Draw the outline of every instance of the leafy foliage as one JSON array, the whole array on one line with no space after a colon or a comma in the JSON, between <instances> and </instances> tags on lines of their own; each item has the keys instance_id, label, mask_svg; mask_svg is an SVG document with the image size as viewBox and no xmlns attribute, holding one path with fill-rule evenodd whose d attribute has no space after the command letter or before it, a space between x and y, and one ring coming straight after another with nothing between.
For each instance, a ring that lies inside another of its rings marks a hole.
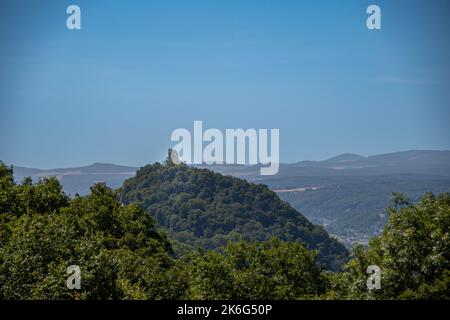
<instances>
[{"instance_id":1,"label":"leafy foliage","mask_svg":"<svg viewBox=\"0 0 450 320\"><path fill-rule=\"evenodd\" d=\"M190 276L189 297L197 299L303 299L312 297L323 293L326 287L326 278L316 263L316 252L306 249L304 245L296 242L284 242L275 238L265 242L248 242L240 241L236 243L230 243L225 249L223 254L215 251L203 252L197 252L183 259L188 267Z\"/></svg>"},{"instance_id":2,"label":"leafy foliage","mask_svg":"<svg viewBox=\"0 0 450 320\"><path fill-rule=\"evenodd\" d=\"M171 247L165 236L155 230L153 219L136 205L122 206L117 200L117 194L102 184L91 187L91 195L84 197L66 198L56 178L45 179L34 185L28 180L17 186L12 180L12 171L0 163L0 290L0 299L151 299L179 297L184 290L183 283L175 280L174 261L171 257ZM82 290L69 291L66 286L66 268L71 265L78 265L82 272Z\"/></svg>"},{"instance_id":3,"label":"leafy foliage","mask_svg":"<svg viewBox=\"0 0 450 320\"><path fill-rule=\"evenodd\" d=\"M334 287L337 297L346 298L413 299L450 299L450 193L438 195L426 194L419 203L413 206L403 194L393 194L392 205L388 210L389 220L381 236L372 239L368 248L359 247L354 250L352 259L347 265L347 271L341 274L335 275ZM381 270L381 289L368 293L366 286L367 275L366 270L369 265L378 265Z\"/></svg>"},{"instance_id":4,"label":"leafy foliage","mask_svg":"<svg viewBox=\"0 0 450 320\"><path fill-rule=\"evenodd\" d=\"M154 219L136 204L124 205L118 201L119 194L101 184L92 186L90 196L67 198L57 179L45 179L35 184L26 178L22 184L16 184L12 178L12 169L0 164L0 299L450 299L450 231L450 194L427 194L415 206L402 194L395 194L391 206L388 210L389 220L382 235L373 239L367 247L356 247L343 272L332 272L325 270L317 263L318 251L308 249L301 241L284 241L276 237L260 240L230 242L221 250L190 250L182 241L171 241L184 255L175 259L172 248L165 234L156 230ZM78 265L82 272L82 290L70 290L66 287L67 269L71 265ZM368 291L366 286L368 275L366 271L371 264L381 268L381 289ZM208 177L220 185L242 183L231 178L211 176L206 172L194 170L201 182ZM160 183L161 189L175 187L170 179ZM238 190L253 195L248 189L265 187L251 185ZM153 175L166 174L173 166L167 166ZM249 202L249 208L258 207L251 200L242 199ZM186 203L203 200L191 197ZM279 207L289 211L280 201ZM220 196L228 196L230 191ZM256 191L253 196L261 196Z\"/></svg>"},{"instance_id":5,"label":"leafy foliage","mask_svg":"<svg viewBox=\"0 0 450 320\"><path fill-rule=\"evenodd\" d=\"M286 203L280 200L278 196L264 185L251 184L244 180L218 174L206 169L199 169L183 165L176 165L169 162L165 164L155 164L146 166L137 172L136 176L124 182L122 199L125 204L137 203L155 217L159 226L167 230L171 238L194 247L200 247L206 249L216 249L226 245L227 241L247 240L266 241L275 236L283 240L305 242L310 249L317 249L319 261L326 264L330 269L337 270L347 257L347 251L343 245L330 237L322 227L312 224L302 215Z\"/></svg>"}]
</instances>

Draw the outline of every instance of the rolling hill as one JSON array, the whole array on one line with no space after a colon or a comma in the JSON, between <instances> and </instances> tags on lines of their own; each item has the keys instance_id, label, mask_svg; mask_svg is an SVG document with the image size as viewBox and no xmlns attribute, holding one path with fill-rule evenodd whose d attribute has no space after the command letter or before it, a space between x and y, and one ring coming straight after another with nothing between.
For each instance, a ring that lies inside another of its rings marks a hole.
<instances>
[{"instance_id":1,"label":"rolling hill","mask_svg":"<svg viewBox=\"0 0 450 320\"><path fill-rule=\"evenodd\" d=\"M283 240L305 242L309 248L318 250L318 260L331 269L337 269L347 257L347 252L343 245L329 236L323 228L312 224L300 213L282 200L264 185L256 185L241 179L215 173L209 170L191 167L183 164L179 165L167 163L148 165L137 171L136 176L125 181L122 190L121 199L124 204L136 203L155 217L158 226L166 230L171 238L185 245L207 249L217 249L226 245L228 241L241 239L264 241L276 236Z\"/></svg>"}]
</instances>

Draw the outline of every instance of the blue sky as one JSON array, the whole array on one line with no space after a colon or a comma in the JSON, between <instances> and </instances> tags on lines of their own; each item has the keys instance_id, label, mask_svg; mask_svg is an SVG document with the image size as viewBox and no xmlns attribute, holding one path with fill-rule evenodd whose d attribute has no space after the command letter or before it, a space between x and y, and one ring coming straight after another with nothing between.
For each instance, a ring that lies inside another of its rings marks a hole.
<instances>
[{"instance_id":1,"label":"blue sky","mask_svg":"<svg viewBox=\"0 0 450 320\"><path fill-rule=\"evenodd\" d=\"M450 51L450 5L447 0L417 1L411 0L381 1L336 0L302 1L226 0L192 1L45 1L1 1L0 7L0 160L17 165L45 168L81 165L98 162L138 165L163 160L167 148L174 145L170 140L170 133L177 128L192 128L194 120L203 120L204 128L280 128L280 160L285 163L308 159L317 160L352 151L364 155L412 149L450 149L449 107ZM366 27L366 9L369 4L378 4L382 11L382 31L369 31ZM80 5L82 13L82 30L69 31L66 27L66 7L71 4Z\"/></svg>"}]
</instances>

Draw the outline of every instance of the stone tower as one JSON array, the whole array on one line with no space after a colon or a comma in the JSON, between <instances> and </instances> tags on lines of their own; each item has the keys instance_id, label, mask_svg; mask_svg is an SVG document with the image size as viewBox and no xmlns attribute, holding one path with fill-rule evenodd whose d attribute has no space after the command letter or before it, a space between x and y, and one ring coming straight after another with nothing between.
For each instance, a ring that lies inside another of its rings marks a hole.
<instances>
[{"instance_id":1,"label":"stone tower","mask_svg":"<svg viewBox=\"0 0 450 320\"><path fill-rule=\"evenodd\" d=\"M177 151L173 149L168 149L168 154L167 161L174 164L180 164L180 162Z\"/></svg>"}]
</instances>

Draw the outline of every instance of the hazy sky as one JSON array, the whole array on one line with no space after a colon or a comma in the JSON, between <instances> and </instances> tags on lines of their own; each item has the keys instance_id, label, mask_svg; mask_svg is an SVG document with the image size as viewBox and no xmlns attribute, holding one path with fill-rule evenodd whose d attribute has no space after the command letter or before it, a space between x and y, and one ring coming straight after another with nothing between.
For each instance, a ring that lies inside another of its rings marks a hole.
<instances>
[{"instance_id":1,"label":"hazy sky","mask_svg":"<svg viewBox=\"0 0 450 320\"><path fill-rule=\"evenodd\" d=\"M305 159L323 159L344 152L353 152L365 155L411 149L450 149L450 58L450 2L431 0L360 1L356 0L312 1L217 0L199 1L94 1L45 1L1 0L0 8L0 160L18 165L46 168L89 164L93 162L109 162L131 165L140 165L164 159L167 148L174 145L170 140L170 133L177 128L192 128L194 120L203 120L205 128L280 128L281 162L292 162ZM369 31L366 27L366 9L369 4L378 4L382 11L382 31ZM66 27L66 7L71 4L80 5L82 13L82 29L70 31Z\"/></svg>"}]
</instances>

